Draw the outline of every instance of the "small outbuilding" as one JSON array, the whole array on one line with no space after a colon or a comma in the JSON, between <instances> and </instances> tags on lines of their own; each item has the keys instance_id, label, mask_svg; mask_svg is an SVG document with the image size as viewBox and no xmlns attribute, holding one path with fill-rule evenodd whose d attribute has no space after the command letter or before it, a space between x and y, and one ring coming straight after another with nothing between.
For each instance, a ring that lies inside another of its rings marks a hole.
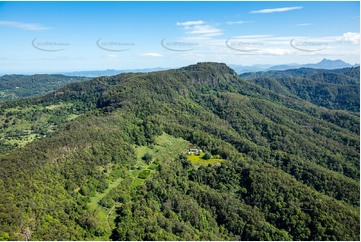
<instances>
[{"instance_id":1,"label":"small outbuilding","mask_svg":"<svg viewBox=\"0 0 361 242\"><path fill-rule=\"evenodd\" d=\"M189 154L198 154L198 155L203 151L201 149L189 148L188 153Z\"/></svg>"}]
</instances>

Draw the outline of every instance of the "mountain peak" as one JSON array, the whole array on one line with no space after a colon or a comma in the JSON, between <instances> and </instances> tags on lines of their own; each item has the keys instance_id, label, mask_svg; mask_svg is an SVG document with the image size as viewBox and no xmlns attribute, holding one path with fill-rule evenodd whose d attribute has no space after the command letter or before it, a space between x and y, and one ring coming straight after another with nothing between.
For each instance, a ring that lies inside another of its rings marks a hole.
<instances>
[{"instance_id":1,"label":"mountain peak","mask_svg":"<svg viewBox=\"0 0 361 242\"><path fill-rule=\"evenodd\" d=\"M200 68L217 67L224 67L228 66L224 63L212 62L199 62L195 64L194 64L184 67L185 68Z\"/></svg>"},{"instance_id":2,"label":"mountain peak","mask_svg":"<svg viewBox=\"0 0 361 242\"><path fill-rule=\"evenodd\" d=\"M332 60L324 58L319 62L315 64L310 64L304 65L302 66L307 68L322 69L340 69L345 68L352 67L352 65L343 61L343 60L338 59L336 60Z\"/></svg>"},{"instance_id":3,"label":"mountain peak","mask_svg":"<svg viewBox=\"0 0 361 242\"><path fill-rule=\"evenodd\" d=\"M224 63L210 62L198 62L197 64L191 65L181 68L180 69L180 70L185 71L205 71L215 73L221 72L222 73L236 74L236 72L231 68Z\"/></svg>"},{"instance_id":4,"label":"mountain peak","mask_svg":"<svg viewBox=\"0 0 361 242\"><path fill-rule=\"evenodd\" d=\"M347 64L349 63L343 62L345 61L339 59L335 60L332 60L325 58L318 63L318 64L322 64L325 63L329 64L330 63L340 63L348 65Z\"/></svg>"}]
</instances>

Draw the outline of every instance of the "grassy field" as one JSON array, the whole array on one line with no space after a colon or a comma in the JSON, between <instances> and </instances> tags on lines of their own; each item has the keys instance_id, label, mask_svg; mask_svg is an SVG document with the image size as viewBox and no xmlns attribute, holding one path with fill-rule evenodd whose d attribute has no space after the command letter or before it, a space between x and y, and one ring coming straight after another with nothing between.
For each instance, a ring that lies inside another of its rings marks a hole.
<instances>
[{"instance_id":1,"label":"grassy field","mask_svg":"<svg viewBox=\"0 0 361 242\"><path fill-rule=\"evenodd\" d=\"M156 168L154 164L163 162L167 159L174 159L178 155L187 151L189 143L185 140L181 138L176 138L163 132L161 136L157 137L154 146L141 146L135 147L137 158L137 164L152 170ZM150 165L146 165L142 159L148 152L153 158Z\"/></svg>"},{"instance_id":2,"label":"grassy field","mask_svg":"<svg viewBox=\"0 0 361 242\"><path fill-rule=\"evenodd\" d=\"M199 166L202 165L206 166L210 164L215 165L221 165L219 164L225 160L220 158L216 156L212 156L212 158L208 160L201 158L206 154L203 152L198 155L194 154L192 154L188 156L188 160L192 162L191 163L195 166Z\"/></svg>"}]
</instances>

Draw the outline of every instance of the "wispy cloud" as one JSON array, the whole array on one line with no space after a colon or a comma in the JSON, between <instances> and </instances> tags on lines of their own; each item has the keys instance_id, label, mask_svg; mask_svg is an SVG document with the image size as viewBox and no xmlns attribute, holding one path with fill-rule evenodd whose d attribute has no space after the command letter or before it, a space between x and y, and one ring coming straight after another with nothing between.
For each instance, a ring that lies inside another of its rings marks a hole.
<instances>
[{"instance_id":1,"label":"wispy cloud","mask_svg":"<svg viewBox=\"0 0 361 242\"><path fill-rule=\"evenodd\" d=\"M39 31L40 30L47 30L52 28L48 27L39 24L33 23L27 23L12 21L0 21L0 26L3 26L17 28L27 30Z\"/></svg>"},{"instance_id":2,"label":"wispy cloud","mask_svg":"<svg viewBox=\"0 0 361 242\"><path fill-rule=\"evenodd\" d=\"M109 54L104 56L107 58L118 58L118 55L114 54Z\"/></svg>"},{"instance_id":3,"label":"wispy cloud","mask_svg":"<svg viewBox=\"0 0 361 242\"><path fill-rule=\"evenodd\" d=\"M208 39L212 37L223 35L223 34L222 30L216 27L206 23L205 21L199 20L197 21L177 22L177 26L181 26L183 27L183 31L187 34L187 38L186 36L185 39Z\"/></svg>"},{"instance_id":4,"label":"wispy cloud","mask_svg":"<svg viewBox=\"0 0 361 242\"><path fill-rule=\"evenodd\" d=\"M257 13L268 13L285 12L295 10L301 9L304 7L300 6L295 6L297 7L290 7L278 8L268 9L254 10L249 12L252 13L254 14Z\"/></svg>"},{"instance_id":5,"label":"wispy cloud","mask_svg":"<svg viewBox=\"0 0 361 242\"><path fill-rule=\"evenodd\" d=\"M227 39L215 38L199 40L200 45L196 50L181 54L188 55L191 60L193 56L197 60L205 59L204 60L210 59L213 60L219 58L226 62L232 60L237 61L237 56L259 56L261 61L263 57L270 56L276 56L288 58L292 56L339 56L344 55L353 57L358 55L359 49L360 33L347 32L336 36L279 36L261 34L257 35L244 35L236 36Z\"/></svg>"},{"instance_id":6,"label":"wispy cloud","mask_svg":"<svg viewBox=\"0 0 361 242\"><path fill-rule=\"evenodd\" d=\"M139 56L150 57L160 57L164 56L160 53L152 52L146 52L148 53L143 53Z\"/></svg>"},{"instance_id":7,"label":"wispy cloud","mask_svg":"<svg viewBox=\"0 0 361 242\"><path fill-rule=\"evenodd\" d=\"M301 24L296 24L296 26L309 26L314 24L311 23L299 23Z\"/></svg>"},{"instance_id":8,"label":"wispy cloud","mask_svg":"<svg viewBox=\"0 0 361 242\"><path fill-rule=\"evenodd\" d=\"M268 38L273 37L273 35L240 35L242 36L237 36L233 38L246 39L253 39Z\"/></svg>"},{"instance_id":9,"label":"wispy cloud","mask_svg":"<svg viewBox=\"0 0 361 242\"><path fill-rule=\"evenodd\" d=\"M206 25L197 25L199 26L195 26L187 32L190 34L204 35L209 36L217 36L221 34L221 30L212 26Z\"/></svg>"},{"instance_id":10,"label":"wispy cloud","mask_svg":"<svg viewBox=\"0 0 361 242\"><path fill-rule=\"evenodd\" d=\"M84 60L84 58L82 57L63 56L56 56L54 57L48 57L34 58L28 59L31 61L43 60L48 61L61 61L78 60Z\"/></svg>"},{"instance_id":11,"label":"wispy cloud","mask_svg":"<svg viewBox=\"0 0 361 242\"><path fill-rule=\"evenodd\" d=\"M292 53L293 51L289 49L283 48L264 48L264 49L259 50L257 54L264 55L288 55Z\"/></svg>"},{"instance_id":12,"label":"wispy cloud","mask_svg":"<svg viewBox=\"0 0 361 242\"><path fill-rule=\"evenodd\" d=\"M199 21L194 21L178 22L176 23L178 27L179 26L187 26L196 25L200 25L205 24L205 22L201 20L197 20Z\"/></svg>"},{"instance_id":13,"label":"wispy cloud","mask_svg":"<svg viewBox=\"0 0 361 242\"><path fill-rule=\"evenodd\" d=\"M227 22L225 23L229 25L239 24L254 23L254 21L229 21Z\"/></svg>"}]
</instances>

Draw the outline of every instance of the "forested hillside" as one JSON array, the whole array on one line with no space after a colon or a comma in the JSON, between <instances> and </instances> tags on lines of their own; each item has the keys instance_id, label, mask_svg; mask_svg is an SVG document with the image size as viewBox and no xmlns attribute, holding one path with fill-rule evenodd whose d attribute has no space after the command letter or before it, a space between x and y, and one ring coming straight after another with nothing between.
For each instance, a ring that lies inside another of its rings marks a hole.
<instances>
[{"instance_id":1,"label":"forested hillside","mask_svg":"<svg viewBox=\"0 0 361 242\"><path fill-rule=\"evenodd\" d=\"M274 71L247 73L241 74L241 77L270 90L282 95L290 96L294 95L318 105L331 109L338 109L356 112L360 112L360 66L356 67L333 70L327 70L304 68L281 71Z\"/></svg>"},{"instance_id":2,"label":"forested hillside","mask_svg":"<svg viewBox=\"0 0 361 242\"><path fill-rule=\"evenodd\" d=\"M84 81L89 80L89 78L81 77L74 77L70 76L58 75L36 74L38 75L8 75L0 76L0 102L8 100L13 100L28 97L37 96L53 91L70 83Z\"/></svg>"},{"instance_id":3,"label":"forested hillside","mask_svg":"<svg viewBox=\"0 0 361 242\"><path fill-rule=\"evenodd\" d=\"M241 78L225 64L213 63L200 63L180 69L149 73L130 73L98 78L80 83L73 83L41 97L2 103L0 121L1 133L0 178L0 239L5 240L356 240L360 240L359 170L359 114L345 110L332 110L301 99L282 87L286 93L266 88ZM188 154L189 147L203 150L200 155ZM324 83L331 82L326 74ZM350 80L360 81L350 75Z\"/></svg>"}]
</instances>

